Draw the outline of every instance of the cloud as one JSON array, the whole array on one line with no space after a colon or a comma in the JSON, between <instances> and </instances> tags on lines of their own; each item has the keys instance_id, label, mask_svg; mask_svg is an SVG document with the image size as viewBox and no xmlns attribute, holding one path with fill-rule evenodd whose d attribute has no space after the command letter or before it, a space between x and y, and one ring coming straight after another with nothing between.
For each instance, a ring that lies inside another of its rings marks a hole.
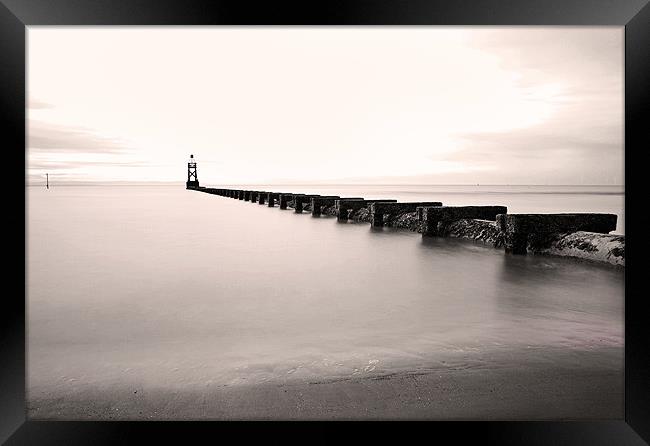
<instances>
[{"instance_id":1,"label":"cloud","mask_svg":"<svg viewBox=\"0 0 650 446\"><path fill-rule=\"evenodd\" d=\"M29 120L28 124L27 145L29 153L49 152L113 154L123 154L130 150L122 140L100 136L94 133L90 130L82 127L65 126L33 120Z\"/></svg>"},{"instance_id":2,"label":"cloud","mask_svg":"<svg viewBox=\"0 0 650 446\"><path fill-rule=\"evenodd\" d=\"M30 30L30 93L57 106L51 110L36 110L30 115L47 122L29 121L28 133L29 156L34 166L57 166L87 175L126 177L170 178L183 174L183 161L190 152L198 155L202 179L258 182L265 177L312 181L338 176L366 181L393 178L411 182L526 183L567 182L585 175L585 182L616 176L622 182L623 150L623 28L502 27L436 30L276 30L219 30L200 33L135 31L127 36L112 31ZM169 64L170 57L196 65L186 89L168 88L190 71ZM163 163L140 170L120 168L135 165L136 158ZM33 100L30 108L53 108L47 103ZM79 64L80 51L92 59ZM201 57L217 51L219 59ZM219 159L219 165L206 163L204 159ZM111 133L138 145L110 137ZM72 126L51 124L50 119ZM76 126L83 123L97 131ZM124 63L135 69L123 71ZM107 52L91 51L100 46ZM149 56L142 61L143 48Z\"/></svg>"},{"instance_id":3,"label":"cloud","mask_svg":"<svg viewBox=\"0 0 650 446\"><path fill-rule=\"evenodd\" d=\"M85 180L94 178L104 180L108 177L119 178L125 176L139 177L143 175L148 177L151 165L135 156L137 152L120 139L101 136L89 129L77 126L68 126L35 120L29 120L28 125L27 176L28 182L36 181L46 173L53 174L60 180L70 181ZM142 172L136 170L145 168Z\"/></svg>"},{"instance_id":4,"label":"cloud","mask_svg":"<svg viewBox=\"0 0 650 446\"><path fill-rule=\"evenodd\" d=\"M542 125L531 128L507 132L466 134L459 138L462 148L455 152L444 155L443 161L463 163L477 167L481 166L486 168L486 172L477 172L477 175L463 175L469 182L486 182L530 184L554 183L561 184L622 184L624 151L619 137L615 131L604 137L596 137L588 132L582 135L567 133L556 127Z\"/></svg>"},{"instance_id":5,"label":"cloud","mask_svg":"<svg viewBox=\"0 0 650 446\"><path fill-rule=\"evenodd\" d=\"M43 170L52 169L56 170L65 169L75 169L88 167L91 163L93 166L110 167L135 167L139 168L144 167L150 167L149 163L129 161L124 162L105 160L94 160L90 162L86 160L71 160L59 161L47 159L30 158L28 162L28 168L35 170Z\"/></svg>"},{"instance_id":6,"label":"cloud","mask_svg":"<svg viewBox=\"0 0 650 446\"><path fill-rule=\"evenodd\" d=\"M556 129L544 127L496 133L480 133L463 135L460 139L464 143L462 149L446 155L444 161L471 161L475 163L487 162L492 163L499 160L494 157L513 159L519 158L529 160L541 158L555 157L560 162L563 156L582 157L599 157L611 155L622 158L623 150L620 142L612 134L612 138L598 139L593 138L588 135L583 136L563 134Z\"/></svg>"},{"instance_id":7,"label":"cloud","mask_svg":"<svg viewBox=\"0 0 650 446\"><path fill-rule=\"evenodd\" d=\"M537 183L544 182L583 182L597 184L614 181L622 183L624 155L623 134L623 33L606 28L585 31L580 29L535 28L527 29L512 28L491 31L481 30L469 33L467 41L472 47L493 57L503 69L514 74L514 82L525 92L530 101L540 101L549 105L549 115L542 121L527 127L505 131L459 132L454 135L457 151L443 154L432 153L429 159L489 168L484 175L475 175L476 181L521 182Z\"/></svg>"},{"instance_id":8,"label":"cloud","mask_svg":"<svg viewBox=\"0 0 650 446\"><path fill-rule=\"evenodd\" d=\"M600 83L605 78L616 78L623 68L623 36L622 27L618 32L608 27L586 29L578 27L564 29L560 28L530 27L491 30L478 30L469 33L468 44L481 51L488 52L499 59L500 65L507 69L525 70L525 79L533 83L541 77L553 76L578 81L582 84Z\"/></svg>"}]
</instances>

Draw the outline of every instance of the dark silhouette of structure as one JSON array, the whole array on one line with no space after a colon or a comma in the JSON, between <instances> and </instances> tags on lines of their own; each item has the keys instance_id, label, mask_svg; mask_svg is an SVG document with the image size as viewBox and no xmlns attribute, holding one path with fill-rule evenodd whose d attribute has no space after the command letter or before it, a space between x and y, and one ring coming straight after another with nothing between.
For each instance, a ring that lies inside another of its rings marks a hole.
<instances>
[{"instance_id":1,"label":"dark silhouette of structure","mask_svg":"<svg viewBox=\"0 0 650 446\"><path fill-rule=\"evenodd\" d=\"M199 188L199 183L197 173L197 168L196 161L191 153L188 165L188 167L186 188L189 189Z\"/></svg>"}]
</instances>

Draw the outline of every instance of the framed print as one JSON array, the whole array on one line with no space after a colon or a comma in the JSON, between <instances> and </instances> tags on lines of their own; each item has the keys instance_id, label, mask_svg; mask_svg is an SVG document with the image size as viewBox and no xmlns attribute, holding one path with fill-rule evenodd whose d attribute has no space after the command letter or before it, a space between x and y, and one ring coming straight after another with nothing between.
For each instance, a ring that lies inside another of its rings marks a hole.
<instances>
[{"instance_id":1,"label":"framed print","mask_svg":"<svg viewBox=\"0 0 650 446\"><path fill-rule=\"evenodd\" d=\"M138 442L144 439L255 432L266 437L295 431L334 439L339 430L382 436L393 430L500 444L643 444L650 440L646 312L640 276L646 264L644 154L647 143L649 7L646 0L397 2L238 3L225 1L87 1L2 0L0 7L1 88L8 166L10 240L24 263L8 257L9 279L24 276L24 292L6 291L3 318L1 439L9 444L68 444Z\"/></svg>"}]
</instances>

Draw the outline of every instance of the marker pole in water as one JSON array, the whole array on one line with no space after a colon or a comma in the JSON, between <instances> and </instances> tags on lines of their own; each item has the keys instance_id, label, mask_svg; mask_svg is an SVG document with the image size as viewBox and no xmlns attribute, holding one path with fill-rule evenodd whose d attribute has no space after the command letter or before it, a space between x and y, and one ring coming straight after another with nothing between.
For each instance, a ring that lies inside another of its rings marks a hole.
<instances>
[{"instance_id":1,"label":"marker pole in water","mask_svg":"<svg viewBox=\"0 0 650 446\"><path fill-rule=\"evenodd\" d=\"M50 174L46 173L46 188L49 189L49 175Z\"/></svg>"}]
</instances>

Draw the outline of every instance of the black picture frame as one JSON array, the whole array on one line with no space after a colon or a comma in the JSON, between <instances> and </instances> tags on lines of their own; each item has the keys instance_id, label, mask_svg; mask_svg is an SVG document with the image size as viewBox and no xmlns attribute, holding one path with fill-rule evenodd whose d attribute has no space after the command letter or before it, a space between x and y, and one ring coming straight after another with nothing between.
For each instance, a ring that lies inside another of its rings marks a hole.
<instances>
[{"instance_id":1,"label":"black picture frame","mask_svg":"<svg viewBox=\"0 0 650 446\"><path fill-rule=\"evenodd\" d=\"M647 0L435 0L273 1L254 3L247 1L197 0L0 0L0 106L4 131L2 135L6 167L2 180L10 202L3 219L10 224L5 235L11 246L6 259L5 288L1 325L0 365L0 440L10 444L118 444L150 440L154 437L186 440L195 435L207 435L212 441L220 441L228 432L251 433L251 427L269 439L288 439L286 431L319 430L318 436L302 437L304 441L337 441L340 437L339 428L382 436L395 429L410 436L414 431L433 441L449 434L455 443L469 439L501 444L546 444L639 445L650 441L650 352L646 346L649 330L640 275L647 263L644 259L650 244L645 230L650 222L643 208L648 188L644 181L644 152L650 148L647 126L650 85L650 7ZM27 421L25 402L25 282L21 284L20 277L26 274L25 262L18 260L26 253L25 224L25 174L26 26L38 25L209 25L604 25L625 26L625 193L626 237L630 242L626 262L625 329L625 414L622 420L583 421L462 422L342 423L132 422L77 422Z\"/></svg>"}]
</instances>

